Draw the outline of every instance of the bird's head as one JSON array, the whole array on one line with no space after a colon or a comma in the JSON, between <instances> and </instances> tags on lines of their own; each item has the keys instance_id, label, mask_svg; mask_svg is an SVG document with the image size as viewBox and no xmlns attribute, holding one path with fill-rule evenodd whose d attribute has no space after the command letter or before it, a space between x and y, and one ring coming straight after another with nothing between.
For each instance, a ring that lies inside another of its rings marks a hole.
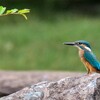
<instances>
[{"instance_id":1,"label":"bird's head","mask_svg":"<svg viewBox=\"0 0 100 100\"><path fill-rule=\"evenodd\" d=\"M78 40L80 41L70 42L64 42L64 45L67 45L74 46L81 50L86 50L91 51L91 48L89 42L82 40Z\"/></svg>"}]
</instances>

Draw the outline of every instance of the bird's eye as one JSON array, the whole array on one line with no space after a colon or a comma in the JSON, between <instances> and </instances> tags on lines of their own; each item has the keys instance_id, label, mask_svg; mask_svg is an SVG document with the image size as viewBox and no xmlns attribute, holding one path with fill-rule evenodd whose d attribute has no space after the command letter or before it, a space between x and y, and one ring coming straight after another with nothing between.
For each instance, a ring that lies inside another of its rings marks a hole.
<instances>
[{"instance_id":1,"label":"bird's eye","mask_svg":"<svg viewBox=\"0 0 100 100\"><path fill-rule=\"evenodd\" d=\"M78 42L77 44L83 44L79 42Z\"/></svg>"}]
</instances>

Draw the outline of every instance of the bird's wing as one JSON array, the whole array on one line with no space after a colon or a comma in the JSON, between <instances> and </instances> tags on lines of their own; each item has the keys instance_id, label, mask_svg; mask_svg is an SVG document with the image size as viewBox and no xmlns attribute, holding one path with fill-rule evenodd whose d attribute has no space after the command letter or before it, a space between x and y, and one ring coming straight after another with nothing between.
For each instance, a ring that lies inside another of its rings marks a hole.
<instances>
[{"instance_id":1,"label":"bird's wing","mask_svg":"<svg viewBox=\"0 0 100 100\"><path fill-rule=\"evenodd\" d=\"M100 70L100 64L98 60L97 60L95 55L91 52L87 51L85 51L84 54L85 59L95 68L99 70Z\"/></svg>"}]
</instances>

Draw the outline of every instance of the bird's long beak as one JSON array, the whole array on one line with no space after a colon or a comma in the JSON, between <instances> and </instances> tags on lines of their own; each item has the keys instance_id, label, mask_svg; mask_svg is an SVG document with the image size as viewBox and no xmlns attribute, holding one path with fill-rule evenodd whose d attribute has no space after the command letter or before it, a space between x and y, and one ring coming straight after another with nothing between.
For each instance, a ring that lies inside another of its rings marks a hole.
<instances>
[{"instance_id":1,"label":"bird's long beak","mask_svg":"<svg viewBox=\"0 0 100 100\"><path fill-rule=\"evenodd\" d=\"M65 42L62 44L66 45L75 46L75 42Z\"/></svg>"}]
</instances>

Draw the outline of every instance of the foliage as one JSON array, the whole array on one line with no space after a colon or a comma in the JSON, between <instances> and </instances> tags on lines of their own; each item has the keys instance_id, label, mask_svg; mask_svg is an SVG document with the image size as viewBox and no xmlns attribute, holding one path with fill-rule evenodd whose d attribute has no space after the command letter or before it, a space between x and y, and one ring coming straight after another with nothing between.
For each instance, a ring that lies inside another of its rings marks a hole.
<instances>
[{"instance_id":1,"label":"foliage","mask_svg":"<svg viewBox=\"0 0 100 100\"><path fill-rule=\"evenodd\" d=\"M93 1L87 0L14 0L14 3L13 0L6 0L7 1L3 0L1 0L1 3L5 5L5 4L6 2L6 5L8 8L11 7L26 7L26 6L31 9L31 12L34 11L38 13L43 15L46 14L53 12L66 12L70 11L77 12L83 14L94 15L92 16L96 15L100 15L100 2L97 2L97 0L91 0Z\"/></svg>"},{"instance_id":2,"label":"foliage","mask_svg":"<svg viewBox=\"0 0 100 100\"><path fill-rule=\"evenodd\" d=\"M24 14L31 12L30 11L29 9L23 9L19 10L15 8L10 10L6 10L6 7L0 6L0 16L12 15L13 13L13 15L17 14L18 15L22 15L26 20L27 18L28 17Z\"/></svg>"}]
</instances>

